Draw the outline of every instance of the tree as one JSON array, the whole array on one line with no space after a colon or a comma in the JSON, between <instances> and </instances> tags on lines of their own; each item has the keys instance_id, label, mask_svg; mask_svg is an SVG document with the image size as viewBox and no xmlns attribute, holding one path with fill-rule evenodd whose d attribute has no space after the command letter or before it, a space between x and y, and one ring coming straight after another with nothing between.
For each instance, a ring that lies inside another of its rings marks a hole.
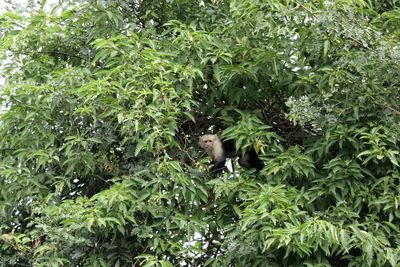
<instances>
[{"instance_id":1,"label":"tree","mask_svg":"<svg viewBox=\"0 0 400 267\"><path fill-rule=\"evenodd\" d=\"M5 83L0 92L2 111L0 118L0 213L1 266L306 266L397 266L400 262L399 122L400 46L399 37L400 9L396 1L308 1L274 0L136 1L121 0L117 1L63 1L50 12L44 12L44 3L24 10L4 12L0 18L2 73ZM267 164L260 174L236 166L235 171L216 178L208 173L208 160L197 145L198 136L209 131L221 133L225 139L234 139L238 149L255 148Z\"/></svg>"}]
</instances>

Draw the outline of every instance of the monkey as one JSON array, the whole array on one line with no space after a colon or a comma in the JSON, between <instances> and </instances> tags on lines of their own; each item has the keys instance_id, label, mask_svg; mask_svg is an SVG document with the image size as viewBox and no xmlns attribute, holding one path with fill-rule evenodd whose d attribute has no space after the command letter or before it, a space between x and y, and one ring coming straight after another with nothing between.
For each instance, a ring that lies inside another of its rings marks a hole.
<instances>
[{"instance_id":1,"label":"monkey","mask_svg":"<svg viewBox=\"0 0 400 267\"><path fill-rule=\"evenodd\" d=\"M239 158L238 162L240 166L250 169L251 168L255 168L258 173L264 166L264 162L259 158L254 148L250 149L243 154L237 153L235 147L234 140L221 141L217 134L208 134L200 137L199 140L199 144L204 150L212 159L213 165L210 169L210 172L214 174L219 174L226 170L226 159L238 156Z\"/></svg>"}]
</instances>

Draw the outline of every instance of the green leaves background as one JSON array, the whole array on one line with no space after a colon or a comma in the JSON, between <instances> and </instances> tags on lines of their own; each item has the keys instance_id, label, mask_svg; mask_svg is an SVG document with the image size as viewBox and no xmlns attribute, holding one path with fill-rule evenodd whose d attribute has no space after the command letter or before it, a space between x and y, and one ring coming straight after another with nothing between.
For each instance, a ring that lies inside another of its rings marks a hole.
<instances>
[{"instance_id":1,"label":"green leaves background","mask_svg":"<svg viewBox=\"0 0 400 267\"><path fill-rule=\"evenodd\" d=\"M270 0L222 1L63 1L50 12L43 12L44 4L2 13L0 17L1 76L6 80L0 91L0 250L1 266L383 266L396 266L400 263L399 238L399 81L399 7L397 1L286 1ZM259 174L236 167L236 174L212 178L208 172L208 160L197 145L198 136L206 132L217 132L226 139L234 139L239 152L253 146L267 164Z\"/></svg>"}]
</instances>

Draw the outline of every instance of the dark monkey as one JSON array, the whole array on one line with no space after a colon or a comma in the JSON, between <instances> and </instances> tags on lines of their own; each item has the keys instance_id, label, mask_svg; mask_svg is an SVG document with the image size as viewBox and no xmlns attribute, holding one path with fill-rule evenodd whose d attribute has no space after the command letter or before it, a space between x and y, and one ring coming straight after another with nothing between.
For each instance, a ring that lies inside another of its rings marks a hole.
<instances>
[{"instance_id":1,"label":"dark monkey","mask_svg":"<svg viewBox=\"0 0 400 267\"><path fill-rule=\"evenodd\" d=\"M213 174L218 174L226 170L226 159L238 156L239 158L238 162L241 167L248 168L255 168L258 172L264 167L264 163L258 156L254 148L250 149L243 154L237 152L235 148L234 140L221 141L217 134L209 134L201 136L199 140L199 144L212 159L213 161L213 165L210 170Z\"/></svg>"}]
</instances>

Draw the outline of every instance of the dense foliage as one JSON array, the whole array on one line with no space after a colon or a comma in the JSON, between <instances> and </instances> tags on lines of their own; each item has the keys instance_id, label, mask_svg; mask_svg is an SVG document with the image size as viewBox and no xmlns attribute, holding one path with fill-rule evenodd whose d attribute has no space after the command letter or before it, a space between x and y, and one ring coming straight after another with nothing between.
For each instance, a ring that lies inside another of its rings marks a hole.
<instances>
[{"instance_id":1,"label":"dense foliage","mask_svg":"<svg viewBox=\"0 0 400 267\"><path fill-rule=\"evenodd\" d=\"M0 17L0 37L1 75L6 80L0 94L0 266L398 266L400 262L400 177L399 168L400 107L400 5L399 1L334 0L206 0L202 1L150 0L61 1L49 12L45 3L2 13ZM214 178L208 171L209 160L197 144L198 137L205 132L221 133L225 139L235 139L238 150L253 146L267 164L260 174L235 166L235 173Z\"/></svg>"}]
</instances>

